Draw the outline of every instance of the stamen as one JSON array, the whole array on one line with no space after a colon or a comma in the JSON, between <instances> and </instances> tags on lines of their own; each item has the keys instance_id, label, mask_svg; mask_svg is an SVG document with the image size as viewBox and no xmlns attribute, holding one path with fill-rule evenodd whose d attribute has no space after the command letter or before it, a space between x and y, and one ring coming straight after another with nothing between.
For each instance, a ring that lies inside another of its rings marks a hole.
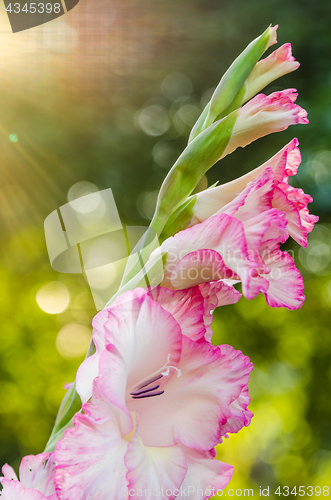
<instances>
[{"instance_id":1,"label":"stamen","mask_svg":"<svg viewBox=\"0 0 331 500\"><path fill-rule=\"evenodd\" d=\"M182 375L181 370L176 367L171 365L167 366L170 361L170 354L168 354L167 362L165 366L166 370L164 372L160 372L165 376L168 376L170 371L170 368L175 369L173 370L177 371L177 377L180 377Z\"/></svg>"},{"instance_id":2,"label":"stamen","mask_svg":"<svg viewBox=\"0 0 331 500\"><path fill-rule=\"evenodd\" d=\"M154 385L150 387L147 387L142 389L138 389L138 388L131 392L130 391L130 395L134 396L139 395L144 393L153 391L159 388L160 387L159 383L158 385Z\"/></svg>"},{"instance_id":3,"label":"stamen","mask_svg":"<svg viewBox=\"0 0 331 500\"><path fill-rule=\"evenodd\" d=\"M163 374L158 374L160 375L155 376L140 384L135 388L135 390L139 390L149 385L157 380L158 380L163 377Z\"/></svg>"},{"instance_id":4,"label":"stamen","mask_svg":"<svg viewBox=\"0 0 331 500\"><path fill-rule=\"evenodd\" d=\"M140 399L150 397L156 396L160 395L164 393L163 389L162 391L158 391L153 393L147 392L149 393L143 393L139 395L135 396L134 394L132 397L134 399Z\"/></svg>"},{"instance_id":5,"label":"stamen","mask_svg":"<svg viewBox=\"0 0 331 500\"><path fill-rule=\"evenodd\" d=\"M133 399L140 399L160 395L164 393L164 390L155 392L160 386L159 384L151 386L151 384L160 379L164 376L168 376L170 372L170 369L174 369L177 373L177 377L181 376L181 370L174 366L170 365L170 354L168 354L167 361L165 365L161 368L166 370L160 373L158 369L158 375L155 375L141 383L132 389L130 393Z\"/></svg>"}]
</instances>

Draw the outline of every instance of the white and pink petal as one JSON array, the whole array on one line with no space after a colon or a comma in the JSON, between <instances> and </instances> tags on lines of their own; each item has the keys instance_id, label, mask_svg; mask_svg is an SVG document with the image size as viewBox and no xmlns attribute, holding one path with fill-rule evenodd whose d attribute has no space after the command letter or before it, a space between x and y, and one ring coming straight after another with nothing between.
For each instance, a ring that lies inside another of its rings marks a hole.
<instances>
[{"instance_id":1,"label":"white and pink petal","mask_svg":"<svg viewBox=\"0 0 331 500\"><path fill-rule=\"evenodd\" d=\"M303 279L293 260L287 252L283 252L279 249L279 245L269 245L267 242L260 251L262 257L266 265L271 270L265 277L269 283L269 287L265 294L268 305L272 307L285 307L292 310L302 307L305 298L304 293L304 284Z\"/></svg>"},{"instance_id":2,"label":"white and pink petal","mask_svg":"<svg viewBox=\"0 0 331 500\"><path fill-rule=\"evenodd\" d=\"M290 236L300 245L306 248L308 244L307 239L307 230L302 224L301 220L300 213L293 202L289 200L285 193L278 187L275 188L273 203L273 207L280 211L285 212L288 222L288 231Z\"/></svg>"},{"instance_id":3,"label":"white and pink petal","mask_svg":"<svg viewBox=\"0 0 331 500\"><path fill-rule=\"evenodd\" d=\"M42 493L36 490L30 488L26 488L18 481L4 478L2 481L3 489L1 492L1 500L47 500L47 497Z\"/></svg>"},{"instance_id":4,"label":"white and pink petal","mask_svg":"<svg viewBox=\"0 0 331 500\"><path fill-rule=\"evenodd\" d=\"M233 474L234 468L228 464L220 462L214 458L214 450L208 451L199 451L182 446L187 463L188 471L181 487L181 491L177 498L183 498L186 496L192 500L205 500L216 494L225 488L231 480Z\"/></svg>"},{"instance_id":5,"label":"white and pink petal","mask_svg":"<svg viewBox=\"0 0 331 500\"><path fill-rule=\"evenodd\" d=\"M85 500L89 498L122 500L126 498L127 483L126 478L126 469L124 461L128 443L120 434L116 410L101 394L95 382L95 393L93 403L88 403L83 406L84 414L76 414L74 421L74 428L67 430L62 440L58 442L55 452L56 467L55 472L55 481L58 497L62 500Z\"/></svg>"},{"instance_id":6,"label":"white and pink petal","mask_svg":"<svg viewBox=\"0 0 331 500\"><path fill-rule=\"evenodd\" d=\"M208 342L198 343L194 342L190 339L183 337L183 343L181 360L177 367L182 371L179 377L172 377L164 388L164 393L155 400L136 400L128 404L128 408L139 413L139 431L145 445L150 446L171 446L179 442L191 448L202 450L208 450L217 444L221 438L221 427L231 415L230 405L240 394L243 388L248 382L249 374L253 367L248 358L241 353L226 345L215 347Z\"/></svg>"},{"instance_id":7,"label":"white and pink petal","mask_svg":"<svg viewBox=\"0 0 331 500\"><path fill-rule=\"evenodd\" d=\"M205 311L204 316L205 328L206 326L205 340L210 342L213 334L211 326L213 319L212 314L216 307L233 304L238 302L242 295L241 293L236 290L233 286L226 284L223 280L209 282L199 285L199 289L204 299Z\"/></svg>"},{"instance_id":8,"label":"white and pink petal","mask_svg":"<svg viewBox=\"0 0 331 500\"><path fill-rule=\"evenodd\" d=\"M172 273L175 272L174 276L176 280L176 287L181 288L185 286L190 286L191 282L185 279L185 283L181 282L181 269L177 264L189 253L204 250L211 250L217 253L221 256L222 260L218 259L216 268L215 277L206 273L213 269L213 265L210 265L210 258L205 260L209 261L209 265L205 273L206 279L200 281L208 281L220 279L219 269L223 269L227 273L225 268L229 269L233 276L237 279L238 275L243 283L243 291L245 296L249 298L253 298L261 291L265 290L266 285L263 279L251 285L250 281L259 263L249 258L244 229L243 224L235 218L224 214L216 215L197 225L180 232L165 241L161 246L161 250L167 253L167 261L162 285L167 287L172 288ZM188 264L184 259L184 267L188 269ZM202 254L203 259L212 255ZM231 276L227 275L223 278L231 278ZM201 267L201 259L198 267ZM197 256L201 255L201 251Z\"/></svg>"},{"instance_id":9,"label":"white and pink petal","mask_svg":"<svg viewBox=\"0 0 331 500\"><path fill-rule=\"evenodd\" d=\"M236 433L240 430L245 426L246 427L250 425L253 414L248 408L250 402L250 398L248 392L248 388L246 385L237 399L233 401L230 405L231 415L228 419L226 423L222 427L222 436L227 436L228 433Z\"/></svg>"},{"instance_id":10,"label":"white and pink petal","mask_svg":"<svg viewBox=\"0 0 331 500\"><path fill-rule=\"evenodd\" d=\"M107 309L98 313L106 318L109 311L116 317L118 309L120 320L111 324L107 318L106 336L106 348L101 354L99 364L99 381L102 391L109 400L123 410L121 422L123 434L128 434L132 429L132 421L126 406L126 398L129 393L146 380L165 369L168 362L173 366L177 366L181 353L182 333L179 325L172 315L155 302L146 294L128 300L132 292L125 292L127 301L116 306L116 302Z\"/></svg>"},{"instance_id":11,"label":"white and pink petal","mask_svg":"<svg viewBox=\"0 0 331 500\"><path fill-rule=\"evenodd\" d=\"M173 500L177 497L176 492L180 487L184 479L187 472L187 465L184 453L178 446L164 447L145 447L136 429L125 456L125 463L128 471L127 474L129 498L135 499L143 497L146 500Z\"/></svg>"},{"instance_id":12,"label":"white and pink petal","mask_svg":"<svg viewBox=\"0 0 331 500\"><path fill-rule=\"evenodd\" d=\"M19 470L20 481L21 481L25 488L31 488L40 491L48 498L55 494L54 477L54 467L55 465L53 453L43 453L36 456L32 455L24 457L21 462Z\"/></svg>"},{"instance_id":13,"label":"white and pink petal","mask_svg":"<svg viewBox=\"0 0 331 500\"><path fill-rule=\"evenodd\" d=\"M206 329L206 305L210 300L212 301L214 297L211 298L202 296L199 287L193 287L182 290L171 290L164 287L159 286L147 289L147 294L164 309L172 315L181 327L182 334L196 341L205 337ZM207 311L208 321L209 326L209 314Z\"/></svg>"}]
</instances>

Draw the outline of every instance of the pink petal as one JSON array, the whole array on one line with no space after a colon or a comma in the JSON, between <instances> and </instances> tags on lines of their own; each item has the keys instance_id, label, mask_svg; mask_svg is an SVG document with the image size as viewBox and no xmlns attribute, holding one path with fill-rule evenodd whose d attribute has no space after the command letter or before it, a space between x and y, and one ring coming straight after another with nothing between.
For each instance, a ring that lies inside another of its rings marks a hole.
<instances>
[{"instance_id":1,"label":"pink petal","mask_svg":"<svg viewBox=\"0 0 331 500\"><path fill-rule=\"evenodd\" d=\"M234 216L239 220L243 222L259 214L272 208L272 200L274 188L274 175L271 168L267 168L253 181L248 183L247 187L230 203L222 208L218 213L226 213L229 215Z\"/></svg>"},{"instance_id":2,"label":"pink petal","mask_svg":"<svg viewBox=\"0 0 331 500\"><path fill-rule=\"evenodd\" d=\"M72 383L65 383L63 387L65 390L69 390L72 386L74 382L70 382Z\"/></svg>"},{"instance_id":3,"label":"pink petal","mask_svg":"<svg viewBox=\"0 0 331 500\"><path fill-rule=\"evenodd\" d=\"M270 83L284 75L297 69L301 65L293 58L291 50L291 44L287 43L277 49L268 56L257 63L248 77L246 83L246 91L244 99L245 102L252 98L256 94Z\"/></svg>"},{"instance_id":4,"label":"pink petal","mask_svg":"<svg viewBox=\"0 0 331 500\"><path fill-rule=\"evenodd\" d=\"M1 500L47 500L47 497L40 492L32 489L28 489L24 488L22 484L19 481L7 479L3 479L2 483L3 489L1 492Z\"/></svg>"},{"instance_id":5,"label":"pink petal","mask_svg":"<svg viewBox=\"0 0 331 500\"><path fill-rule=\"evenodd\" d=\"M285 146L270 159L252 172L260 173L263 169L267 167L271 167L273 171L275 180L277 182L285 182L285 179L296 174L299 166L301 162L301 155L300 151L298 147L299 143L296 137Z\"/></svg>"},{"instance_id":6,"label":"pink petal","mask_svg":"<svg viewBox=\"0 0 331 500\"><path fill-rule=\"evenodd\" d=\"M137 400L128 404L128 408L138 412L139 416L139 431L145 446L170 446L179 442L189 447L207 451L221 440L221 431L220 426L225 424L227 420L231 415L230 405L239 395L248 382L249 374L253 367L248 358L241 353L226 345L215 347L208 342L196 343L183 336L182 356L178 367L181 371L181 377L173 376L164 388L165 393L158 397L147 400Z\"/></svg>"},{"instance_id":7,"label":"pink petal","mask_svg":"<svg viewBox=\"0 0 331 500\"><path fill-rule=\"evenodd\" d=\"M17 475L16 474L13 468L7 464L5 464L2 468L3 477L0 477L0 481L2 484L2 480L5 479L15 480L18 481Z\"/></svg>"},{"instance_id":8,"label":"pink petal","mask_svg":"<svg viewBox=\"0 0 331 500\"><path fill-rule=\"evenodd\" d=\"M244 222L245 233L248 247L251 252L258 252L263 241L272 240L283 243L288 239L287 219L285 214L276 209L271 209L256 216Z\"/></svg>"},{"instance_id":9,"label":"pink petal","mask_svg":"<svg viewBox=\"0 0 331 500\"><path fill-rule=\"evenodd\" d=\"M236 219L225 214L213 216L202 223L180 232L165 241L161 246L161 251L167 252L167 260L162 285L171 288L172 271L176 268L176 277L180 276L180 269L175 267L181 259L191 252L207 249L216 251L222 258L226 267L232 270L234 274L239 276L243 283L243 289L245 297L252 298L267 287L267 284L263 278L251 284L252 275L259 264L253 260L250 260L248 253L244 230L242 223ZM211 276L212 279L218 279L220 276ZM205 281L211 281L209 277ZM179 286L178 282L175 283Z\"/></svg>"},{"instance_id":10,"label":"pink petal","mask_svg":"<svg viewBox=\"0 0 331 500\"><path fill-rule=\"evenodd\" d=\"M267 57L267 59L278 58L284 61L288 61L292 62L296 60L295 59L292 55L291 43L285 43L273 52Z\"/></svg>"},{"instance_id":11,"label":"pink petal","mask_svg":"<svg viewBox=\"0 0 331 500\"><path fill-rule=\"evenodd\" d=\"M127 450L127 441L121 437L116 413L114 413L112 406L96 389L93 404L88 403L83 406L84 414L76 414L74 421L74 428L67 430L62 440L57 444L55 454L56 465L55 474L56 491L60 500L84 500L88 498L102 500L110 499L119 500L124 500L127 485L126 476L126 468L124 462L124 457Z\"/></svg>"},{"instance_id":12,"label":"pink petal","mask_svg":"<svg viewBox=\"0 0 331 500\"><path fill-rule=\"evenodd\" d=\"M212 216L222 209L229 206L234 199L240 196L247 187L250 182L254 181L265 171L266 167L270 167L273 171L275 182L287 182L288 175L295 175L298 167L301 161L301 157L297 139L294 139L269 160L259 167L236 179L228 183L203 191L197 195L197 199L194 208L194 216L190 224L192 226L203 221ZM234 213L227 212L230 216Z\"/></svg>"},{"instance_id":13,"label":"pink petal","mask_svg":"<svg viewBox=\"0 0 331 500\"><path fill-rule=\"evenodd\" d=\"M31 488L40 491L47 497L49 497L55 493L54 478L54 460L53 453L43 453L36 456L32 455L24 457L21 462L19 470L20 480L25 488Z\"/></svg>"},{"instance_id":14,"label":"pink petal","mask_svg":"<svg viewBox=\"0 0 331 500\"><path fill-rule=\"evenodd\" d=\"M125 463L128 470L127 477L128 482L129 498L137 499L142 497L147 500L174 500L177 495L173 492L180 487L185 477L187 470L186 460L183 452L178 446L166 447L145 447L138 433L136 432L128 446L128 450L125 456Z\"/></svg>"},{"instance_id":15,"label":"pink petal","mask_svg":"<svg viewBox=\"0 0 331 500\"><path fill-rule=\"evenodd\" d=\"M269 282L269 288L265 294L268 305L272 307L285 307L292 310L300 308L303 304L305 298L303 294L304 289L304 285L302 277L293 260L288 253L280 251L278 245L271 245L266 244L261 250L261 255L266 265L270 269L270 273L266 277Z\"/></svg>"},{"instance_id":16,"label":"pink petal","mask_svg":"<svg viewBox=\"0 0 331 500\"><path fill-rule=\"evenodd\" d=\"M244 147L259 138L269 134L287 129L290 125L297 124L308 124L307 112L295 103L297 96L295 89L287 89L281 92L275 92L267 96L263 94L259 94L252 99L239 110L239 115L234 127L231 139L227 147L222 156L223 157L232 152L239 147Z\"/></svg>"},{"instance_id":17,"label":"pink petal","mask_svg":"<svg viewBox=\"0 0 331 500\"><path fill-rule=\"evenodd\" d=\"M234 468L213 458L213 454L208 451L208 452L191 449L182 446L186 458L188 469L187 473L181 488L183 495L186 493L189 498L199 499L204 500L214 495L217 495L217 491L223 490L227 486L233 475Z\"/></svg>"},{"instance_id":18,"label":"pink petal","mask_svg":"<svg viewBox=\"0 0 331 500\"><path fill-rule=\"evenodd\" d=\"M205 300L208 304L209 297L205 298L202 295L198 287L194 287L183 290L172 290L158 286L146 290L148 295L164 309L171 314L181 327L182 334L187 336L193 340L197 341L204 337L206 332L205 317Z\"/></svg>"},{"instance_id":19,"label":"pink petal","mask_svg":"<svg viewBox=\"0 0 331 500\"><path fill-rule=\"evenodd\" d=\"M205 300L205 307L204 320L206 328L205 339L210 342L213 334L211 327L213 319L212 313L216 307L233 304L239 301L242 294L236 290L233 286L229 286L221 280L219 281L210 282L199 285L199 289L201 293Z\"/></svg>"},{"instance_id":20,"label":"pink petal","mask_svg":"<svg viewBox=\"0 0 331 500\"><path fill-rule=\"evenodd\" d=\"M204 283L196 287L193 287L182 290L171 290L160 286L147 289L147 293L167 311L171 313L182 329L182 334L190 338L195 341L206 340L210 341L212 334L211 325L213 320L212 313L216 307L236 303L240 299L241 295L233 286L228 286L222 281Z\"/></svg>"},{"instance_id":21,"label":"pink petal","mask_svg":"<svg viewBox=\"0 0 331 500\"><path fill-rule=\"evenodd\" d=\"M250 402L250 398L248 394L248 388L249 387L245 386L242 391L238 398L231 403L230 406L231 415L228 419L226 423L222 427L222 436L226 436L228 432L229 433L236 433L240 430L245 426L249 426L253 415L251 411L247 409L248 405Z\"/></svg>"},{"instance_id":22,"label":"pink petal","mask_svg":"<svg viewBox=\"0 0 331 500\"><path fill-rule=\"evenodd\" d=\"M272 45L276 43L277 43L277 33L278 25L275 25L270 27L270 31L268 43L267 48L268 48Z\"/></svg>"},{"instance_id":23,"label":"pink petal","mask_svg":"<svg viewBox=\"0 0 331 500\"><path fill-rule=\"evenodd\" d=\"M208 249L199 249L199 250L191 252L184 256L175 267L171 275L171 286L175 289L192 287L212 280L232 277L234 273L226 266L220 254L214 250Z\"/></svg>"},{"instance_id":24,"label":"pink petal","mask_svg":"<svg viewBox=\"0 0 331 500\"><path fill-rule=\"evenodd\" d=\"M286 195L289 200L293 202L298 210L300 210L305 207L307 207L308 203L311 203L313 200L311 196L307 194L304 193L302 189L296 188L285 183L280 183L278 186Z\"/></svg>"},{"instance_id":25,"label":"pink petal","mask_svg":"<svg viewBox=\"0 0 331 500\"><path fill-rule=\"evenodd\" d=\"M302 189L295 188L283 182L278 184L278 188L283 191L288 201L287 207L291 206L291 210L288 209L288 217L291 217L291 228L292 232L291 236L300 244L305 247L307 246L307 233L312 231L314 224L318 221L318 217L310 214L307 205L313 201L312 197L304 193ZM282 201L285 206L284 198L277 190L276 199L274 199L273 204L279 203ZM299 222L296 215L294 216L294 210L295 208L300 218Z\"/></svg>"},{"instance_id":26,"label":"pink petal","mask_svg":"<svg viewBox=\"0 0 331 500\"><path fill-rule=\"evenodd\" d=\"M299 212L302 224L307 230L309 234L313 229L314 225L317 221L318 223L319 217L311 214L309 214L309 211L307 207L303 207Z\"/></svg>"},{"instance_id":27,"label":"pink petal","mask_svg":"<svg viewBox=\"0 0 331 500\"><path fill-rule=\"evenodd\" d=\"M127 300L117 305L116 302L99 313L99 320L98 327L105 328L106 348L100 356L99 369L99 384L106 397L124 412L122 419L123 433L126 434L132 431L132 421L126 406L126 393L133 389L141 382L164 369L169 358L171 365L176 367L180 359L182 334L180 326L170 313L166 312L162 307L145 294L137 297L131 292L124 292ZM165 377L167 382L174 372ZM104 319L100 324L100 318Z\"/></svg>"},{"instance_id":28,"label":"pink petal","mask_svg":"<svg viewBox=\"0 0 331 500\"><path fill-rule=\"evenodd\" d=\"M288 222L288 227L289 235L300 245L304 247L308 247L307 236L307 229L303 227L301 222L300 213L292 201L289 200L286 195L281 189L277 187L274 193L273 206L279 210L286 213L286 215Z\"/></svg>"}]
</instances>

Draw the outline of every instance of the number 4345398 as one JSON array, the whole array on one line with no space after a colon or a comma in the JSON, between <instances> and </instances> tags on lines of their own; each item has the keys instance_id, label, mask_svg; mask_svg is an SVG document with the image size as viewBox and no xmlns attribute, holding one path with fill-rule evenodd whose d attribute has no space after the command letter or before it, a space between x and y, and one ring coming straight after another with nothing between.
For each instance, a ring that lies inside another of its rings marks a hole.
<instances>
[{"instance_id":1,"label":"number 4345398","mask_svg":"<svg viewBox=\"0 0 331 500\"><path fill-rule=\"evenodd\" d=\"M294 495L303 496L329 496L329 486L323 486L325 487L318 486L312 487L314 486L300 486L291 488L287 486L279 487L275 490L275 495L284 496Z\"/></svg>"},{"instance_id":2,"label":"number 4345398","mask_svg":"<svg viewBox=\"0 0 331 500\"><path fill-rule=\"evenodd\" d=\"M17 14L22 12L27 13L41 13L39 14L48 13L61 13L61 4L59 3L51 4L53 3L26 3L21 9L21 5L18 3L11 3L7 6L6 11L10 13L17 13Z\"/></svg>"}]
</instances>

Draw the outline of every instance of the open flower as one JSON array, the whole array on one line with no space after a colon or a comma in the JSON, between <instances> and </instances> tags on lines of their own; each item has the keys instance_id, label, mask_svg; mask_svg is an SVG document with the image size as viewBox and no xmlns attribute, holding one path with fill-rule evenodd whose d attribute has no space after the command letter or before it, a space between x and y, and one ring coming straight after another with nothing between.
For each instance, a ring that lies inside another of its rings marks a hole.
<instances>
[{"instance_id":1,"label":"open flower","mask_svg":"<svg viewBox=\"0 0 331 500\"><path fill-rule=\"evenodd\" d=\"M95 378L91 401L83 406L84 415L76 415L74 429L69 429L56 448L56 483L59 496L64 500L74 497L78 500L95 495L101 500L107 499L111 488L113 498L127 498L119 493L128 486L132 498L139 497L138 490L146 488L177 490L189 479L191 486L224 488L232 476L232 468L215 460L213 449L227 432L236 432L250 421L252 414L247 408L247 383L252 364L242 353L225 344L215 348L201 336L199 341L192 340L194 329L183 326L184 336L180 323L145 291L139 289L124 294L109 307L98 314L94 322L94 340L97 346L103 343L104 347L98 358L97 378L87 371L77 374L77 386L90 388L90 378ZM196 326L199 331L203 323L202 317ZM208 498L195 493L191 498ZM160 493L154 498L162 499L167 497ZM168 498L176 498L175 493Z\"/></svg>"},{"instance_id":2,"label":"open flower","mask_svg":"<svg viewBox=\"0 0 331 500\"><path fill-rule=\"evenodd\" d=\"M216 307L236 303L242 295L234 288L220 280L209 283L205 283L182 290L172 290L162 287L146 288L148 289L137 288L134 293L136 298L147 296L156 302L165 312L170 313L180 326L182 334L197 342L206 340L210 342L212 335L211 325L213 320L212 313ZM96 353L85 360L79 368L77 373L76 388L83 402L88 401L92 394L92 388L93 380L98 376L100 358L105 349L106 341L104 331L104 324L105 320L103 314L99 313L93 320L94 333L93 340L96 347ZM125 293L116 298L117 314L122 310L126 314L130 315L133 307L138 302L133 300L130 294ZM106 310L113 311L113 306ZM136 310L132 314L137 314Z\"/></svg>"},{"instance_id":3,"label":"open flower","mask_svg":"<svg viewBox=\"0 0 331 500\"><path fill-rule=\"evenodd\" d=\"M303 291L303 280L292 259L287 253L280 251L279 244L288 240L288 223L286 213L272 206L275 187L275 175L272 168L266 167L254 181L248 183L245 189L211 217L165 240L161 246L161 251L166 254L166 264L162 286L177 289L186 288L199 283L221 279L226 280L231 278L242 282L243 292L246 298L251 299L261 292L266 296L268 304L274 307L285 307L292 309L300 308L304 300Z\"/></svg>"},{"instance_id":4,"label":"open flower","mask_svg":"<svg viewBox=\"0 0 331 500\"><path fill-rule=\"evenodd\" d=\"M221 211L227 204L231 202L237 197L248 187L249 183L255 180L264 172L267 167L271 168L273 173L273 192L270 191L271 198L271 205L267 208L276 208L280 211L285 212L288 220L288 231L290 236L303 247L307 247L307 234L312 231L314 224L318 221L318 217L309 213L308 207L308 203L312 202L312 198L304 193L301 189L295 188L289 185L289 177L296 175L299 166L301 162L301 155L298 146L298 140L295 138L275 155L269 160L259 167L237 179L225 184L204 191L196 195L196 201L193 209L193 213L190 226L194 225Z\"/></svg>"},{"instance_id":5,"label":"open flower","mask_svg":"<svg viewBox=\"0 0 331 500\"><path fill-rule=\"evenodd\" d=\"M3 477L0 479L3 487L1 494L1 500L57 500L54 483L54 466L53 453L43 453L36 456L27 456L22 459L19 470L20 482L13 468L6 464L2 468Z\"/></svg>"}]
</instances>

